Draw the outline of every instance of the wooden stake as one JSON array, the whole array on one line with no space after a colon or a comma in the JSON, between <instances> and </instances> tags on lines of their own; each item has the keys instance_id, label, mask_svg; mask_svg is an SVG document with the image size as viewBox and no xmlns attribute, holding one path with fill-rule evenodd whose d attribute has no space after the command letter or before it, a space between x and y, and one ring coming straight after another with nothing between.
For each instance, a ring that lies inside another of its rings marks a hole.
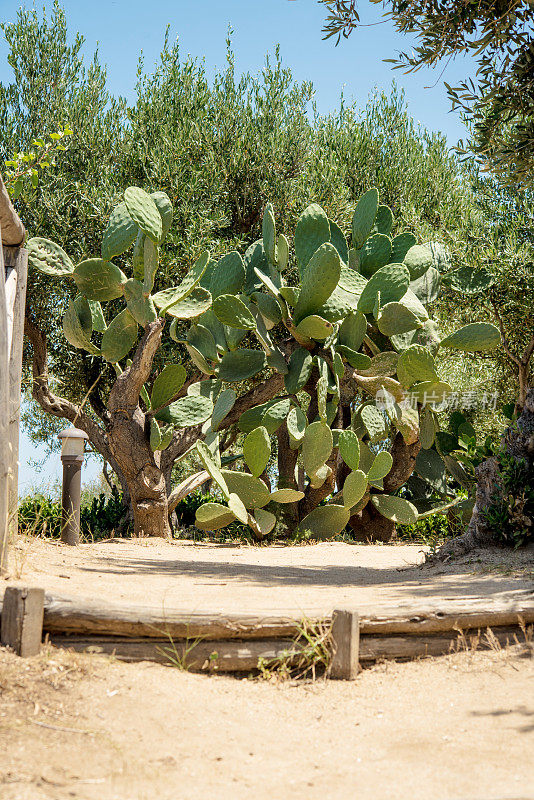
<instances>
[{"instance_id":1,"label":"wooden stake","mask_svg":"<svg viewBox=\"0 0 534 800\"><path fill-rule=\"evenodd\" d=\"M359 668L359 618L358 613L344 610L334 610L332 620L332 636L334 644L334 653L331 666L331 677L344 680L353 680L357 677Z\"/></svg>"},{"instance_id":2,"label":"wooden stake","mask_svg":"<svg viewBox=\"0 0 534 800\"><path fill-rule=\"evenodd\" d=\"M12 312L13 317L9 369L9 432L8 430L10 466L9 472L8 501L10 532L12 540L16 537L18 524L18 516L17 512L18 500L19 440L23 343L28 264L28 251L23 248L3 248L5 266L10 267L16 276L16 289Z\"/></svg>"},{"instance_id":3,"label":"wooden stake","mask_svg":"<svg viewBox=\"0 0 534 800\"><path fill-rule=\"evenodd\" d=\"M6 302L4 261L2 247L0 243L0 575L4 573L7 567L7 553L9 533L9 500L10 466L11 460L9 444L9 387L8 316Z\"/></svg>"},{"instance_id":4,"label":"wooden stake","mask_svg":"<svg viewBox=\"0 0 534 800\"><path fill-rule=\"evenodd\" d=\"M17 654L23 657L28 657L38 654L41 643L43 626L44 606L44 590L39 588L17 587L7 587L4 595L1 619L1 643L12 648Z\"/></svg>"}]
</instances>

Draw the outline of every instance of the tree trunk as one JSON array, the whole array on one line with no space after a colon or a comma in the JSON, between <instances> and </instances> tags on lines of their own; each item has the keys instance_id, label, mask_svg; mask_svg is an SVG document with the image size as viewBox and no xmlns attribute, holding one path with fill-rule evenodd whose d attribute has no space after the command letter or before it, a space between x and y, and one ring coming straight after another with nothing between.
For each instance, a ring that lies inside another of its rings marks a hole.
<instances>
[{"instance_id":1,"label":"tree trunk","mask_svg":"<svg viewBox=\"0 0 534 800\"><path fill-rule=\"evenodd\" d=\"M395 536L395 523L381 515L370 501L364 508L364 509L350 518L349 523L353 531L353 536L356 541L367 542L390 542Z\"/></svg>"},{"instance_id":2,"label":"tree trunk","mask_svg":"<svg viewBox=\"0 0 534 800\"><path fill-rule=\"evenodd\" d=\"M170 537L169 511L165 473L161 465L161 451L153 452L150 443L149 429L150 421L139 406L140 391L150 374L153 358L160 344L164 321L158 319L148 325L135 353L131 366L119 375L111 390L108 405L110 419L108 434L109 447L128 485L134 519L134 535L139 536L149 536Z\"/></svg>"},{"instance_id":3,"label":"tree trunk","mask_svg":"<svg viewBox=\"0 0 534 800\"><path fill-rule=\"evenodd\" d=\"M145 416L138 406L131 416L121 415L120 410L113 413L113 424L108 433L110 448L126 480L129 489L134 521L134 536L148 536L171 537L166 479L159 462L160 456L159 451L153 452L145 432Z\"/></svg>"},{"instance_id":4,"label":"tree trunk","mask_svg":"<svg viewBox=\"0 0 534 800\"><path fill-rule=\"evenodd\" d=\"M395 538L396 530L395 523L382 516L369 501L365 508L351 517L349 523L353 531L354 538L358 541L369 542L373 541L388 542ZM391 493L403 486L414 471L416 458L421 446L419 440L410 444L406 443L401 433L397 433L390 451L393 458L393 465L391 470L385 478L383 484L385 493Z\"/></svg>"},{"instance_id":5,"label":"tree trunk","mask_svg":"<svg viewBox=\"0 0 534 800\"><path fill-rule=\"evenodd\" d=\"M478 466L476 470L477 481L476 500L471 519L467 531L462 535L444 543L437 556L444 560L462 555L475 549L494 545L498 543L495 533L487 524L485 520L485 513L494 495L500 493L499 467L497 459L492 457ZM517 459L525 459L530 466L534 458L534 389L530 388L527 393L522 412L518 418L516 425L507 428L502 438L502 444L504 451Z\"/></svg>"},{"instance_id":6,"label":"tree trunk","mask_svg":"<svg viewBox=\"0 0 534 800\"><path fill-rule=\"evenodd\" d=\"M277 437L278 451L277 455L278 473L278 488L297 489L297 482L295 476L295 470L297 465L298 453L296 449L292 450L290 447L289 437L286 422L277 430ZM298 502L284 504L279 504L277 510L278 519L280 524L279 529L279 534L285 538L288 538L294 534L299 522Z\"/></svg>"}]
</instances>

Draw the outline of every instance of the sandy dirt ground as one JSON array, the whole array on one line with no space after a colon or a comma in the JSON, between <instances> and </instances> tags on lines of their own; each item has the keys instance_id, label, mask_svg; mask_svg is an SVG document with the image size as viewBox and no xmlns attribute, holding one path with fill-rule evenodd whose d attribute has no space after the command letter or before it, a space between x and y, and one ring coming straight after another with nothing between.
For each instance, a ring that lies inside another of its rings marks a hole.
<instances>
[{"instance_id":1,"label":"sandy dirt ground","mask_svg":"<svg viewBox=\"0 0 534 800\"><path fill-rule=\"evenodd\" d=\"M169 666L145 663L126 664L105 656L68 653L45 645L40 656L23 660L0 648L0 800L203 800L210 797L225 800L353 800L534 800L534 648L530 642L502 650L459 653L402 664L384 663L362 671L355 682L317 681L307 683L191 674ZM287 608L304 611L352 606L362 609L441 606L470 601L488 608L497 601L516 602L534 597L534 552L491 551L447 565L425 566L419 547L330 545L259 548L137 542L111 542L71 548L39 541L20 541L11 553L9 583L36 584L55 594L83 595L115 603L135 603L189 610L257 611Z\"/></svg>"},{"instance_id":2,"label":"sandy dirt ground","mask_svg":"<svg viewBox=\"0 0 534 800\"><path fill-rule=\"evenodd\" d=\"M150 540L115 540L73 548L36 539L21 539L11 551L9 582L40 586L54 595L91 597L117 604L144 604L166 609L197 611L255 612L285 610L301 613L330 612L335 608L354 608L363 612L384 609L439 607L443 609L467 602L489 609L493 603L534 599L534 548L515 552L499 549L491 550L447 564L425 565L422 547L412 545L380 546L327 543L310 546L269 547L200 545L183 542L170 543Z\"/></svg>"},{"instance_id":3,"label":"sandy dirt ground","mask_svg":"<svg viewBox=\"0 0 534 800\"><path fill-rule=\"evenodd\" d=\"M459 654L403 664L387 663L362 672L356 682L272 683L256 680L195 675L157 664L124 664L99 656L75 655L49 648L39 657L23 661L0 649L0 797L4 800L203 800L210 797L225 800L407 800L532 800L534 793L534 659L525 646L496 652Z\"/></svg>"}]
</instances>

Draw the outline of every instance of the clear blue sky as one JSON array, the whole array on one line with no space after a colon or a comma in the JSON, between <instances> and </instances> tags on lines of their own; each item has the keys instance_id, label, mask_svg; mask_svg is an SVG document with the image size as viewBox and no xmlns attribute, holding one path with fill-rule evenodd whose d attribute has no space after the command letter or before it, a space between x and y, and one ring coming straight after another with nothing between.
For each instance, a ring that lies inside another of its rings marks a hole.
<instances>
[{"instance_id":1,"label":"clear blue sky","mask_svg":"<svg viewBox=\"0 0 534 800\"><path fill-rule=\"evenodd\" d=\"M172 37L179 37L183 54L204 57L209 71L224 65L226 33L230 24L238 72L261 70L265 55L279 43L284 64L292 69L296 80L311 80L315 86L317 106L323 113L337 106L342 88L347 99L363 104L373 87L388 89L393 78L405 90L411 114L428 128L444 132L452 145L465 133L457 114L451 114L442 79L454 85L470 70L470 62L463 58L449 65L442 76L441 68L404 75L382 61L400 50L409 50L413 43L396 34L391 23L373 24L382 21L382 8L360 0L362 22L369 24L335 47L333 40L322 41L321 30L325 9L314 0L195 0L92 0L88 3L77 0L64 0L62 4L66 11L71 33L78 31L86 38L85 52L90 57L98 45L101 61L108 66L109 88L113 93L131 97L136 77L137 59L143 50L146 69L151 69L161 49L166 27L170 24ZM40 475L27 464L28 459L40 455L24 436L21 448L21 490L33 484L52 482L59 473L59 459L51 456ZM0 18L4 23L14 20L21 0L2 0ZM5 83L11 81L11 72L6 60L7 49L3 38L0 42L0 82ZM93 462L86 470L86 478L94 477L99 470ZM37 7L51 7L52 2L36 2Z\"/></svg>"}]
</instances>

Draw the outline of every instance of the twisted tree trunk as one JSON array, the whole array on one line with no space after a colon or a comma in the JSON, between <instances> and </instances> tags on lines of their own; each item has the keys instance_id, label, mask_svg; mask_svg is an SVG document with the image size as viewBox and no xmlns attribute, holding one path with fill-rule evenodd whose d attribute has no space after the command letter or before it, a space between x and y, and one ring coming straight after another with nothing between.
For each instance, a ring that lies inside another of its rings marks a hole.
<instances>
[{"instance_id":1,"label":"twisted tree trunk","mask_svg":"<svg viewBox=\"0 0 534 800\"><path fill-rule=\"evenodd\" d=\"M393 493L403 486L412 474L415 468L415 462L421 446L419 439L411 443L406 443L401 433L397 433L390 451L393 458L393 465L391 470L384 479L384 492ZM396 529L395 523L382 516L370 501L362 510L352 516L349 523L353 531L354 538L358 541L370 541L389 542L395 537Z\"/></svg>"}]
</instances>

